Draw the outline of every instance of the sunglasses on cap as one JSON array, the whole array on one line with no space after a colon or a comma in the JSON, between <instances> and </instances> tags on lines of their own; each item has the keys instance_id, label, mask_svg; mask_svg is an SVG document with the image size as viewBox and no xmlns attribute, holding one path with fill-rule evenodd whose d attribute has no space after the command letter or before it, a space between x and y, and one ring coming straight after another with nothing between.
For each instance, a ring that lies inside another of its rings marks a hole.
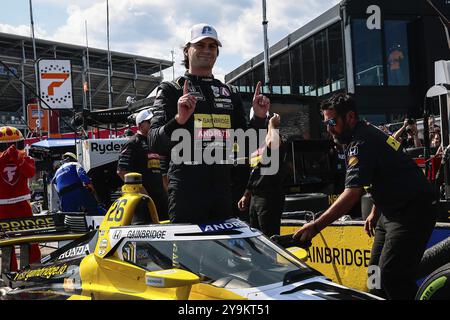
<instances>
[{"instance_id":1,"label":"sunglasses on cap","mask_svg":"<svg viewBox=\"0 0 450 320\"><path fill-rule=\"evenodd\" d=\"M331 118L329 119L328 119L324 121L323 122L324 125L327 126L336 126L337 124L336 118Z\"/></svg>"}]
</instances>

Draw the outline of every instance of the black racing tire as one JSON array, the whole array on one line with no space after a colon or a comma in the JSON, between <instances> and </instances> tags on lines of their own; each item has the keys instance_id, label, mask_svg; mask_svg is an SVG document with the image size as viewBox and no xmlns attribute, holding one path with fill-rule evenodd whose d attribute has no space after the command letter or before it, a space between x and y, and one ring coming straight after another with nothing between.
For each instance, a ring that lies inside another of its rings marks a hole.
<instances>
[{"instance_id":1,"label":"black racing tire","mask_svg":"<svg viewBox=\"0 0 450 320\"><path fill-rule=\"evenodd\" d=\"M284 212L303 211L311 211L315 213L317 212L326 210L329 206L329 201L327 195L322 193L298 193L296 194L290 194L285 196Z\"/></svg>"},{"instance_id":2,"label":"black racing tire","mask_svg":"<svg viewBox=\"0 0 450 320\"><path fill-rule=\"evenodd\" d=\"M420 263L419 267L419 271L418 278L422 278L428 275L439 267L444 265L450 263L450 237L443 240L429 248L425 251Z\"/></svg>"},{"instance_id":3,"label":"black racing tire","mask_svg":"<svg viewBox=\"0 0 450 320\"><path fill-rule=\"evenodd\" d=\"M433 273L428 276L420 287L416 295L416 300L450 300L450 262L434 271Z\"/></svg>"}]
</instances>

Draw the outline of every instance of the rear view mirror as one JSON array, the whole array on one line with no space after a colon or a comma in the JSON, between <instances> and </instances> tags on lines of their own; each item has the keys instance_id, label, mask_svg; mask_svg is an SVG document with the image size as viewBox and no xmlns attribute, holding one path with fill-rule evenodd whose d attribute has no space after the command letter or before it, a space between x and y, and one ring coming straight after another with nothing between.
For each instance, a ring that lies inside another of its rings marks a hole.
<instances>
[{"instance_id":1,"label":"rear view mirror","mask_svg":"<svg viewBox=\"0 0 450 320\"><path fill-rule=\"evenodd\" d=\"M288 251L296 257L301 260L305 262L307 261L308 257L308 253L305 249L297 247L290 247L285 249Z\"/></svg>"}]
</instances>

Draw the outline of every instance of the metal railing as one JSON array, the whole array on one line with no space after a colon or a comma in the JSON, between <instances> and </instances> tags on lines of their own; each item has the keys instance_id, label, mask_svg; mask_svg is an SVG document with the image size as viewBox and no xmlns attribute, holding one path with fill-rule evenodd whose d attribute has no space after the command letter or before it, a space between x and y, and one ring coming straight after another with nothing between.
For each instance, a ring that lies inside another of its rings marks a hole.
<instances>
[{"instance_id":1,"label":"metal railing","mask_svg":"<svg viewBox=\"0 0 450 320\"><path fill-rule=\"evenodd\" d=\"M378 81L377 85L383 85L383 75L382 70L383 72L383 66L381 65L376 65L356 73L356 75L357 85L361 85L361 80L367 77L370 77L372 72L375 73L376 77ZM373 83L371 83L371 85L376 85ZM365 76L368 75L370 76Z\"/></svg>"}]
</instances>

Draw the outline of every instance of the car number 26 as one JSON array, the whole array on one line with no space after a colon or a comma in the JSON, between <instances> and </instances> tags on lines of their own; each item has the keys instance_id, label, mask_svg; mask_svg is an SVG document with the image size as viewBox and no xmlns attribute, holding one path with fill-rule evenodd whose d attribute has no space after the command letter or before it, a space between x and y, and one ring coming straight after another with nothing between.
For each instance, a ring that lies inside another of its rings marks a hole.
<instances>
[{"instance_id":1,"label":"car number 26","mask_svg":"<svg viewBox=\"0 0 450 320\"><path fill-rule=\"evenodd\" d=\"M121 199L123 200L118 200L114 203L113 207L114 206L108 216L107 221L113 221L120 222L122 219L124 214L125 208L124 208L127 202L127 199Z\"/></svg>"}]
</instances>

